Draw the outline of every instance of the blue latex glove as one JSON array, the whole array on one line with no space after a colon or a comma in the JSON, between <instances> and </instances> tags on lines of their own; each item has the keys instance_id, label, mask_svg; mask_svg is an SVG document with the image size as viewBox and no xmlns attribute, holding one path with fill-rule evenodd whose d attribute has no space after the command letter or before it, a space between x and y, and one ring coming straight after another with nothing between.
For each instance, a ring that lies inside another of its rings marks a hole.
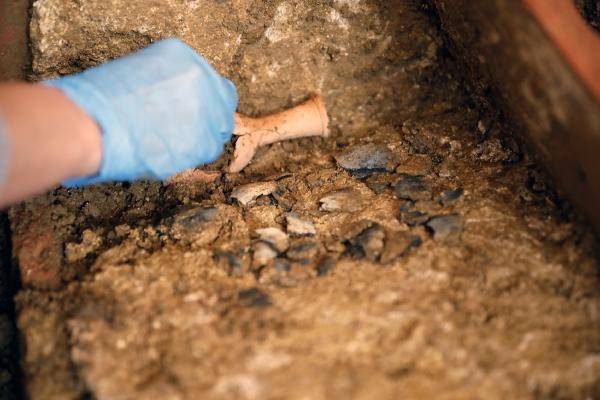
<instances>
[{"instance_id":1,"label":"blue latex glove","mask_svg":"<svg viewBox=\"0 0 600 400\"><path fill-rule=\"evenodd\" d=\"M234 115L238 100L235 87L230 81L222 77L199 55L191 47L176 39L167 39L153 44L138 52L93 68L78 74L44 82L44 84L61 89L69 98L96 120L102 131L103 156L99 173L95 176L76 179L65 182L65 186L76 186L109 181L132 181L138 179L154 179L163 180L180 171L217 160L234 129Z\"/></svg>"}]
</instances>

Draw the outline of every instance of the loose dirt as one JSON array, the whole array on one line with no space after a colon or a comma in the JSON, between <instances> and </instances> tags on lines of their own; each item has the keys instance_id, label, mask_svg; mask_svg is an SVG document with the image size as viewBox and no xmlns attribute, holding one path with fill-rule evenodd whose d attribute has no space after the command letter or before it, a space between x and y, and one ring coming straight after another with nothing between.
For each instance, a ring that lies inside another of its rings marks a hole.
<instances>
[{"instance_id":1,"label":"loose dirt","mask_svg":"<svg viewBox=\"0 0 600 400\"><path fill-rule=\"evenodd\" d=\"M415 1L334 0L330 1L174 0L157 2L40 0L35 3L31 31L36 79L70 73L139 48L158 38L176 35L197 49L239 87L241 113L258 115L284 109L318 92L327 99L335 135L328 139L308 139L276 144L261 151L243 174L225 175L215 183L165 186L159 183L112 184L75 190L58 188L11 210L14 252L19 262L23 287L17 297L18 325L23 341L23 370L26 390L31 399L225 399L566 398L600 398L600 290L595 239L520 146L498 114L479 108L464 91L434 19ZM221 169L227 157L206 169Z\"/></svg>"}]
</instances>

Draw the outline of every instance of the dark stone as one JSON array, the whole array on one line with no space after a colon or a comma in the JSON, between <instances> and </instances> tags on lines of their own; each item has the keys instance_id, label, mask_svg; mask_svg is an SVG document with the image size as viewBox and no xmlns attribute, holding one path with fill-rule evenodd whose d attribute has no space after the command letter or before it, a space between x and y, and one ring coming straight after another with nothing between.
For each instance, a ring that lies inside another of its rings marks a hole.
<instances>
[{"instance_id":1,"label":"dark stone","mask_svg":"<svg viewBox=\"0 0 600 400\"><path fill-rule=\"evenodd\" d=\"M425 224L429 220L429 216L427 214L417 210L409 211L401 214L401 220L406 224L411 227L413 227Z\"/></svg>"},{"instance_id":2,"label":"dark stone","mask_svg":"<svg viewBox=\"0 0 600 400\"><path fill-rule=\"evenodd\" d=\"M398 198L416 201L419 200L428 200L431 198L431 194L429 185L425 182L424 182L422 177L413 175L405 175L394 187L395 194Z\"/></svg>"},{"instance_id":3,"label":"dark stone","mask_svg":"<svg viewBox=\"0 0 600 400\"><path fill-rule=\"evenodd\" d=\"M454 203L464 194L464 190L462 188L458 188L454 190L449 190L442 193L438 200L441 205L446 206L452 205Z\"/></svg>"},{"instance_id":4,"label":"dark stone","mask_svg":"<svg viewBox=\"0 0 600 400\"><path fill-rule=\"evenodd\" d=\"M199 207L197 208L193 208L178 214L174 217L174 224L178 225L185 230L191 231L200 228L204 224L213 221L218 214L218 210L215 208L205 208Z\"/></svg>"},{"instance_id":5,"label":"dark stone","mask_svg":"<svg viewBox=\"0 0 600 400\"><path fill-rule=\"evenodd\" d=\"M282 208L284 211L288 212L292 210L292 205L293 207L294 201L292 197L288 194L279 189L274 192L271 195L276 202L278 206Z\"/></svg>"},{"instance_id":6,"label":"dark stone","mask_svg":"<svg viewBox=\"0 0 600 400\"><path fill-rule=\"evenodd\" d=\"M287 259L278 258L274 260L273 261L272 265L275 270L282 272L288 272L290 269L290 263Z\"/></svg>"},{"instance_id":7,"label":"dark stone","mask_svg":"<svg viewBox=\"0 0 600 400\"><path fill-rule=\"evenodd\" d=\"M388 235L383 252L381 256L381 262L385 264L391 263L395 260L408 254L413 249L419 247L422 243L421 237L407 232L399 232L392 235Z\"/></svg>"},{"instance_id":8,"label":"dark stone","mask_svg":"<svg viewBox=\"0 0 600 400\"><path fill-rule=\"evenodd\" d=\"M315 242L309 241L303 241L292 244L286 254L289 259L297 261L306 260L311 260L315 258L318 252L318 248Z\"/></svg>"},{"instance_id":9,"label":"dark stone","mask_svg":"<svg viewBox=\"0 0 600 400\"><path fill-rule=\"evenodd\" d=\"M345 170L354 174L358 174L364 177L376 172L393 171L394 168L392 155L385 145L371 144L353 146L349 151L335 157L338 165Z\"/></svg>"},{"instance_id":10,"label":"dark stone","mask_svg":"<svg viewBox=\"0 0 600 400\"><path fill-rule=\"evenodd\" d=\"M379 194L383 192L389 187L391 183L389 182L391 175L387 174L374 174L369 177L365 182L368 187L377 194Z\"/></svg>"},{"instance_id":11,"label":"dark stone","mask_svg":"<svg viewBox=\"0 0 600 400\"><path fill-rule=\"evenodd\" d=\"M463 222L461 217L457 215L444 215L442 216L437 216L432 218L426 225L429 231L432 233L435 240L443 240L459 234L463 231Z\"/></svg>"},{"instance_id":12,"label":"dark stone","mask_svg":"<svg viewBox=\"0 0 600 400\"><path fill-rule=\"evenodd\" d=\"M400 207L400 211L403 213L405 213L413 210L415 205L416 204L412 201L407 201Z\"/></svg>"},{"instance_id":13,"label":"dark stone","mask_svg":"<svg viewBox=\"0 0 600 400\"><path fill-rule=\"evenodd\" d=\"M336 256L332 255L326 255L320 259L316 266L316 269L318 276L324 276L326 275L336 266L338 259Z\"/></svg>"},{"instance_id":14,"label":"dark stone","mask_svg":"<svg viewBox=\"0 0 600 400\"><path fill-rule=\"evenodd\" d=\"M238 298L244 306L249 307L265 307L271 305L270 297L264 292L257 288L251 288L249 289L243 290L238 293Z\"/></svg>"},{"instance_id":15,"label":"dark stone","mask_svg":"<svg viewBox=\"0 0 600 400\"><path fill-rule=\"evenodd\" d=\"M367 182L367 186L374 192L377 194L380 194L384 192L389 186L390 185L386 183L374 182Z\"/></svg>"}]
</instances>

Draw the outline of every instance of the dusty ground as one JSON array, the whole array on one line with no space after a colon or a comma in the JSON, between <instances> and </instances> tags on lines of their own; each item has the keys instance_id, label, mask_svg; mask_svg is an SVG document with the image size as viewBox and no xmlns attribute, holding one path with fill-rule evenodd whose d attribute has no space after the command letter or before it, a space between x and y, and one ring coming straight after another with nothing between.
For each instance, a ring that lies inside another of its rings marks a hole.
<instances>
[{"instance_id":1,"label":"dusty ground","mask_svg":"<svg viewBox=\"0 0 600 400\"><path fill-rule=\"evenodd\" d=\"M34 68L37 78L71 72L132 50L160 37L176 35L191 43L239 86L243 113L260 114L295 104L315 92L321 92L329 103L336 133L330 140L305 140L274 145L262 152L244 174L222 177L216 184L166 187L157 183L99 186L83 190L57 190L12 209L14 254L18 257L24 289L17 295L18 323L23 339L25 387L31 399L233 399L551 398L572 399L600 398L600 289L594 237L579 222L499 121L473 104L451 71L436 24L412 1L337 0L333 1L169 1L159 2L39 0L35 5L32 26Z\"/></svg>"}]
</instances>

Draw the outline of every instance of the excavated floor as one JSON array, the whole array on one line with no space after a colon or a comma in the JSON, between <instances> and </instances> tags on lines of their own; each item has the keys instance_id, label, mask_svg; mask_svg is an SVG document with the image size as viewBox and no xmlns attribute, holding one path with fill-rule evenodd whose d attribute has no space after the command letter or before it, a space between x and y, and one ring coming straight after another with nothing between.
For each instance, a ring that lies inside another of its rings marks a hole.
<instances>
[{"instance_id":1,"label":"excavated floor","mask_svg":"<svg viewBox=\"0 0 600 400\"><path fill-rule=\"evenodd\" d=\"M114 184L76 190L58 189L11 209L14 254L19 263L23 288L16 299L23 354L24 385L30 399L247 399L546 398L579 399L600 397L600 290L595 238L579 221L495 113L479 109L465 92L447 55L434 19L416 1L320 0L218 1L38 0L34 5L31 33L35 75L38 79L76 71L140 47L161 37L178 36L193 45L240 88L240 112L257 115L288 107L317 92L326 96L335 132L331 138L280 143L263 150L241 175L224 175L214 184L164 186L158 183ZM227 157L207 169L221 169Z\"/></svg>"}]
</instances>

